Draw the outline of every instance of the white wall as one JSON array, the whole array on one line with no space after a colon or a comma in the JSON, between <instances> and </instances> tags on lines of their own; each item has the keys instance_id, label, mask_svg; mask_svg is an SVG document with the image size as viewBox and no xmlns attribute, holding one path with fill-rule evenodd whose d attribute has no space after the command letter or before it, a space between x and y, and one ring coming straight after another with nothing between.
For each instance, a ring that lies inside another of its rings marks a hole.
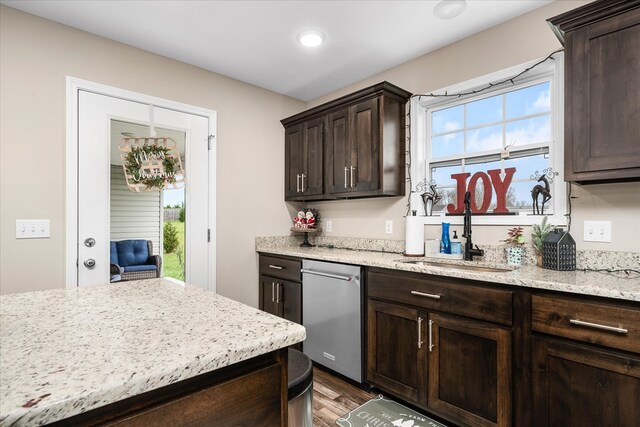
<instances>
[{"instance_id":1,"label":"white wall","mask_svg":"<svg viewBox=\"0 0 640 427\"><path fill-rule=\"evenodd\" d=\"M561 46L545 20L589 2L568 0L555 2L442 48L438 50L378 74L308 103L307 109L370 85L386 80L415 94L433 91L539 58L544 57ZM579 249L614 250L640 252L640 183L622 183L574 187L573 213L572 232ZM324 220L331 219L333 223L333 232L327 235L354 237L387 238L404 240L404 218L407 202L406 198L333 201L313 203L313 207L319 209ZM612 220L612 243L582 242L582 227L585 220ZM474 244L499 244L506 236L507 227L489 226L474 226ZM440 238L440 226L426 226L425 238ZM384 224L387 219L394 220L394 231L392 235L384 234ZM530 226L525 232L530 233Z\"/></svg>"},{"instance_id":2,"label":"white wall","mask_svg":"<svg viewBox=\"0 0 640 427\"><path fill-rule=\"evenodd\" d=\"M288 234L290 215L284 202L284 132L279 120L303 109L305 103L195 67L93 35L0 5L0 292L8 293L64 287L65 207L65 77L71 76L214 110L218 113L217 181L218 209L217 286L220 294L257 306L258 281L254 243L255 235ZM51 238L39 240L15 240L15 219L51 219Z\"/></svg>"}]
</instances>

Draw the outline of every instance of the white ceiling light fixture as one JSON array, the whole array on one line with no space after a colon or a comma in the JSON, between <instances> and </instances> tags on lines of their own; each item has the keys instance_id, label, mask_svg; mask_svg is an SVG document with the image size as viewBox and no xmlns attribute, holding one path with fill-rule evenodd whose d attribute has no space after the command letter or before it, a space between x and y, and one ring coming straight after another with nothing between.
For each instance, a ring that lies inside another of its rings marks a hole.
<instances>
[{"instance_id":1,"label":"white ceiling light fixture","mask_svg":"<svg viewBox=\"0 0 640 427\"><path fill-rule=\"evenodd\" d=\"M451 19L461 14L466 8L466 0L441 0L435 7L433 12L435 16L441 19Z\"/></svg>"},{"instance_id":2,"label":"white ceiling light fixture","mask_svg":"<svg viewBox=\"0 0 640 427\"><path fill-rule=\"evenodd\" d=\"M297 37L298 41L303 45L307 47L316 47L320 45L324 42L325 37L323 33L319 31L315 30L307 30L299 33Z\"/></svg>"}]
</instances>

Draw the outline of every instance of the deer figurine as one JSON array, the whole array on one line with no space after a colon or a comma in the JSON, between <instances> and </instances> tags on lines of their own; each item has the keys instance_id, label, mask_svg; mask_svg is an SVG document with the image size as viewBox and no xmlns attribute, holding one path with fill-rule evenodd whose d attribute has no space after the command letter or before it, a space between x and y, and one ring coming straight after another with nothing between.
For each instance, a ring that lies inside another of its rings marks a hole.
<instances>
[{"instance_id":1,"label":"deer figurine","mask_svg":"<svg viewBox=\"0 0 640 427\"><path fill-rule=\"evenodd\" d=\"M430 191L421 194L425 208L425 215L431 215L433 207L442 198L438 194L436 190L436 184L429 184Z\"/></svg>"},{"instance_id":2,"label":"deer figurine","mask_svg":"<svg viewBox=\"0 0 640 427\"><path fill-rule=\"evenodd\" d=\"M544 214L544 207L545 203L549 201L552 197L550 191L550 186L547 178L544 175L538 179L538 182L543 182L544 186L538 184L534 186L531 192L532 196L533 206L533 214ZM542 209L540 209L539 198L542 194L542 201L541 203Z\"/></svg>"}]
</instances>

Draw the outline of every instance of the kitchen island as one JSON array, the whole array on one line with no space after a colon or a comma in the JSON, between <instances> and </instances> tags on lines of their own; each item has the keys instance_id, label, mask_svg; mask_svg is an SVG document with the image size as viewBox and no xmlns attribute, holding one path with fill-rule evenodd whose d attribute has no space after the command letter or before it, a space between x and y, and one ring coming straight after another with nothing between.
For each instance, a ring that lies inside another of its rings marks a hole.
<instances>
[{"instance_id":1,"label":"kitchen island","mask_svg":"<svg viewBox=\"0 0 640 427\"><path fill-rule=\"evenodd\" d=\"M173 425L186 423L211 424L212 420L242 424L241 412L254 411L252 425L272 425L275 418L281 426L286 420L287 391L286 372L286 347L304 340L306 331L299 325L190 285L181 285L161 278L66 290L62 289L0 296L0 426L21 426L42 425L61 421L77 425L108 422L120 425L144 425L157 420ZM271 421L260 422L268 416Z\"/></svg>"}]
</instances>

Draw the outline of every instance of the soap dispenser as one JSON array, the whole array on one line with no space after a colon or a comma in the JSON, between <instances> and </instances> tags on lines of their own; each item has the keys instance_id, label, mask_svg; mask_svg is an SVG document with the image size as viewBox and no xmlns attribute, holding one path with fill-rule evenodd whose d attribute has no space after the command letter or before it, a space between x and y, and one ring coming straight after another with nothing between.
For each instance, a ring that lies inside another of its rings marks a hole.
<instances>
[{"instance_id":1,"label":"soap dispenser","mask_svg":"<svg viewBox=\"0 0 640 427\"><path fill-rule=\"evenodd\" d=\"M457 231L455 229L453 232L453 236L451 240L451 254L461 254L463 253L462 248L462 244L457 235Z\"/></svg>"}]
</instances>

